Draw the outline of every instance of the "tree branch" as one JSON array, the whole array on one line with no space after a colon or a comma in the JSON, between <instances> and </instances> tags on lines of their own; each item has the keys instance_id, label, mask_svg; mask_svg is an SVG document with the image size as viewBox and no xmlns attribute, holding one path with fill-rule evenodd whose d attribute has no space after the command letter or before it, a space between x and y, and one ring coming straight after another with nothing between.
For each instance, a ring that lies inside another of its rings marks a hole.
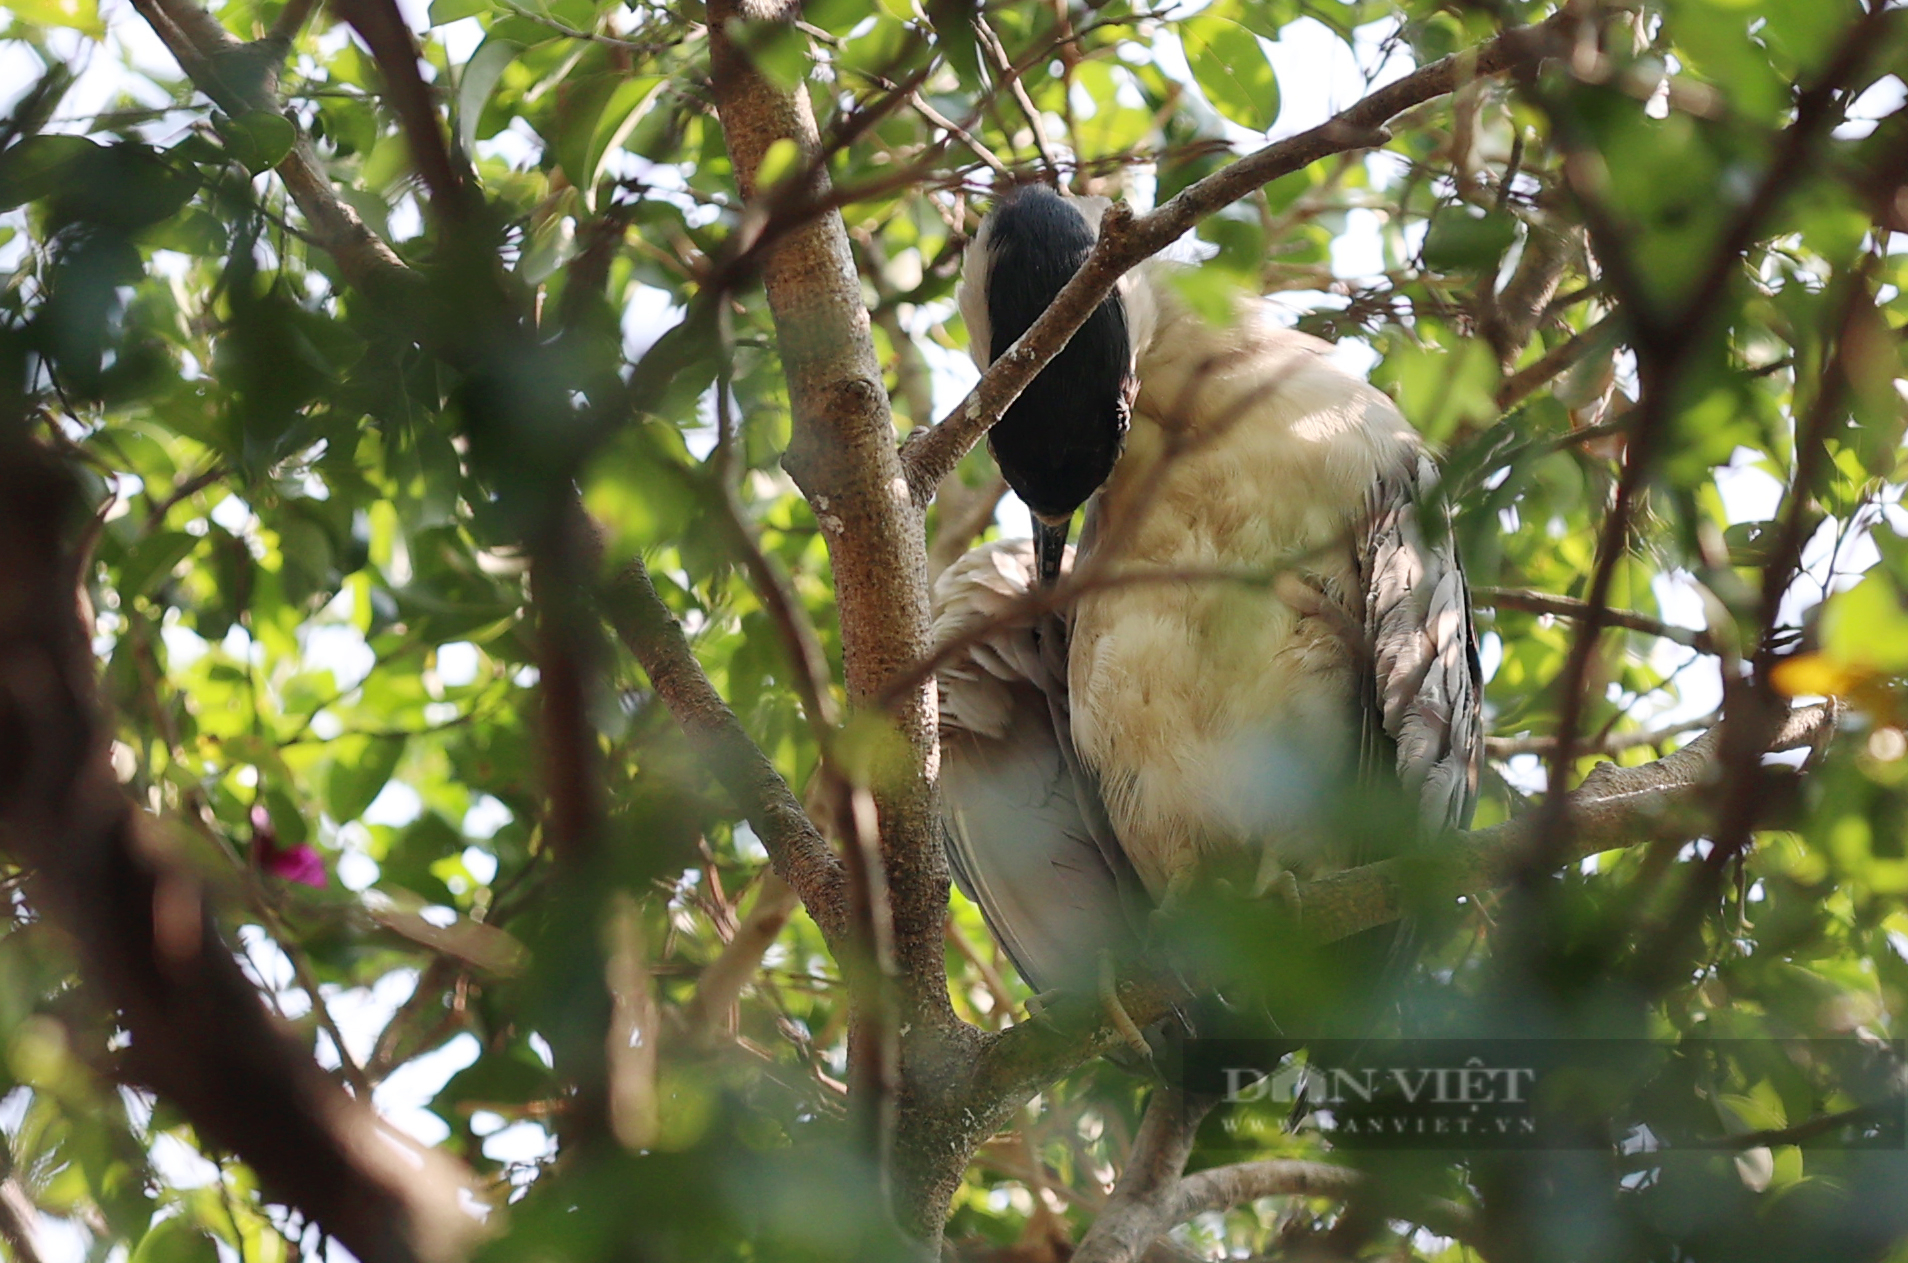
<instances>
[{"instance_id":1,"label":"tree branch","mask_svg":"<svg viewBox=\"0 0 1908 1263\"><path fill-rule=\"evenodd\" d=\"M1323 1162L1287 1159L1246 1162L1202 1170L1180 1180L1162 1206L1162 1217L1169 1227L1187 1221L1203 1213L1221 1211L1268 1197L1319 1197L1343 1200L1368 1186L1367 1178L1357 1169ZM1411 1211L1411 1220L1442 1236L1474 1244L1479 1234L1475 1215L1469 1208L1444 1199L1426 1198Z\"/></svg>"},{"instance_id":2,"label":"tree branch","mask_svg":"<svg viewBox=\"0 0 1908 1263\"><path fill-rule=\"evenodd\" d=\"M915 496L923 499L981 437L1112 290L1122 274L1177 239L1204 218L1267 183L1330 155L1380 145L1389 138L1383 125L1406 110L1449 92L1473 78L1499 73L1512 65L1537 59L1556 49L1573 16L1562 12L1539 25L1512 29L1481 45L1426 66L1373 93L1317 127L1265 147L1195 183L1149 214L1135 218L1118 203L1104 217L1100 238L1087 261L1027 332L993 363L963 401L937 425L912 432L901 454Z\"/></svg>"},{"instance_id":3,"label":"tree branch","mask_svg":"<svg viewBox=\"0 0 1908 1263\"><path fill-rule=\"evenodd\" d=\"M844 950L847 938L846 875L841 862L775 768L740 725L695 658L678 622L658 595L644 566L634 561L603 596L607 615L620 639L638 661L681 728L689 744L727 790L768 851L776 872L799 896L835 952Z\"/></svg>"},{"instance_id":4,"label":"tree branch","mask_svg":"<svg viewBox=\"0 0 1908 1263\"><path fill-rule=\"evenodd\" d=\"M78 575L64 535L77 516L77 485L53 457L21 437L13 419L0 420L0 560L0 844L33 870L32 903L73 935L91 988L133 1036L124 1071L179 1105L206 1139L244 1157L269 1193L305 1210L366 1263L423 1263L459 1258L481 1228L458 1204L462 1168L442 1154L402 1151L382 1136L368 1104L348 1097L272 1020L216 932L203 883L144 831L107 758L110 732L99 711L88 633L77 614Z\"/></svg>"},{"instance_id":5,"label":"tree branch","mask_svg":"<svg viewBox=\"0 0 1908 1263\"><path fill-rule=\"evenodd\" d=\"M292 150L276 167L289 195L305 216L312 239L332 256L348 283L373 296L409 291L418 280L405 263L372 231L333 188L312 145L301 129ZM134 0L134 7L145 18L197 88L233 116L256 110L280 111L267 79L251 94L237 95L216 70L216 58L243 53L247 47L193 0Z\"/></svg>"},{"instance_id":6,"label":"tree branch","mask_svg":"<svg viewBox=\"0 0 1908 1263\"><path fill-rule=\"evenodd\" d=\"M1586 618L1591 607L1579 599L1548 593L1485 586L1471 589L1474 600L1478 604L1539 614L1576 619ZM1721 651L1708 631L1676 627L1637 612L1605 609L1600 616L1606 625L1620 627L1669 640L1706 654L1715 654Z\"/></svg>"},{"instance_id":7,"label":"tree branch","mask_svg":"<svg viewBox=\"0 0 1908 1263\"><path fill-rule=\"evenodd\" d=\"M1719 304L1764 225L1819 157L1823 140L1841 116L1836 104L1839 90L1883 43L1878 37L1892 11L1878 4L1848 28L1823 74L1798 96L1795 115L1750 196L1723 229L1687 295L1672 311L1661 310L1630 252L1630 238L1603 200L1608 174L1571 102L1547 100L1527 67L1522 75L1533 96L1548 109L1565 156L1563 170L1632 335L1630 342L1637 354L1640 395L1628 432L1621 474L1599 535L1595 565L1587 590L1587 609L1571 645L1558 685L1561 695L1556 734L1559 742L1550 764L1547 798L1540 812L1544 845L1531 855L1528 876L1534 880L1571 847L1569 797L1564 792L1586 702L1586 684L1608 608L1610 590L1619 564L1627 557L1632 514L1655 462L1656 448L1671 427L1689 360L1711 335ZM1749 737L1731 754L1753 758L1760 743Z\"/></svg>"},{"instance_id":8,"label":"tree branch","mask_svg":"<svg viewBox=\"0 0 1908 1263\"><path fill-rule=\"evenodd\" d=\"M41 1220L38 1210L27 1190L15 1173L10 1171L0 1183L0 1240L5 1240L14 1263L43 1263L45 1257L40 1245Z\"/></svg>"},{"instance_id":9,"label":"tree branch","mask_svg":"<svg viewBox=\"0 0 1908 1263\"><path fill-rule=\"evenodd\" d=\"M1128 1263L1141 1257L1149 1246L1179 1221L1168 1217L1200 1123L1218 1101L1214 1097L1190 1097L1178 1088L1166 1084L1154 1089L1125 1166L1107 1203L1072 1256L1073 1263Z\"/></svg>"},{"instance_id":10,"label":"tree branch","mask_svg":"<svg viewBox=\"0 0 1908 1263\"><path fill-rule=\"evenodd\" d=\"M1537 329L1567 267L1581 252L1581 232L1547 223L1531 224L1517 267L1502 291L1492 297L1485 329L1499 358L1502 371L1509 376L1526 343ZM1500 408L1509 406L1499 401Z\"/></svg>"},{"instance_id":11,"label":"tree branch","mask_svg":"<svg viewBox=\"0 0 1908 1263\"><path fill-rule=\"evenodd\" d=\"M725 1025L742 991L761 966L763 956L781 932L800 902L795 890L772 871L763 880L753 907L715 961L702 970L695 995L683 1013L684 1023L692 1038L705 1039Z\"/></svg>"},{"instance_id":12,"label":"tree branch","mask_svg":"<svg viewBox=\"0 0 1908 1263\"><path fill-rule=\"evenodd\" d=\"M1555 378L1598 349L1613 332L1610 318L1606 317L1588 328L1578 332L1525 367L1509 374L1501 383L1493 401L1500 410L1508 411Z\"/></svg>"},{"instance_id":13,"label":"tree branch","mask_svg":"<svg viewBox=\"0 0 1908 1263\"><path fill-rule=\"evenodd\" d=\"M393 0L332 0L336 12L352 25L372 53L383 75L386 98L396 113L408 143L412 163L430 193L430 205L438 215L459 221L467 216L480 196L439 120L436 104L418 69L418 50L409 28Z\"/></svg>"}]
</instances>

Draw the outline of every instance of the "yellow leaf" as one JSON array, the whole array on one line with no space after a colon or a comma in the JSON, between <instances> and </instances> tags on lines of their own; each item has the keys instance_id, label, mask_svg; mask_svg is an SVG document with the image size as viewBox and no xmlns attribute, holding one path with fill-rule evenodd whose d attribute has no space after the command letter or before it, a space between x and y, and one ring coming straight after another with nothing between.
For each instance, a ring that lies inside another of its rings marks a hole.
<instances>
[{"instance_id":1,"label":"yellow leaf","mask_svg":"<svg viewBox=\"0 0 1908 1263\"><path fill-rule=\"evenodd\" d=\"M1820 654L1807 654L1788 659L1778 664L1771 673L1771 681L1778 691L1789 697L1808 696L1846 696L1864 681L1866 673L1832 661Z\"/></svg>"}]
</instances>

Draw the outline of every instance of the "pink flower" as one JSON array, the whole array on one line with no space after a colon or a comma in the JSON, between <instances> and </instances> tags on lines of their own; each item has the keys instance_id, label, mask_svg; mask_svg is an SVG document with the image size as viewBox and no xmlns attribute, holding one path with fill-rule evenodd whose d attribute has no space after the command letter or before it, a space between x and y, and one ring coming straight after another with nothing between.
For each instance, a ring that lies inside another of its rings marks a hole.
<instances>
[{"instance_id":1,"label":"pink flower","mask_svg":"<svg viewBox=\"0 0 1908 1263\"><path fill-rule=\"evenodd\" d=\"M328 875L323 859L310 844L301 844L288 849L271 848L262 856L263 866L267 872L284 880L317 888L324 888L328 881Z\"/></svg>"},{"instance_id":2,"label":"pink flower","mask_svg":"<svg viewBox=\"0 0 1908 1263\"><path fill-rule=\"evenodd\" d=\"M317 888L324 888L328 882L328 874L323 859L310 844L300 844L287 848L280 848L268 811L260 804L252 807L251 820L254 830L253 845L257 861L265 872L284 880Z\"/></svg>"}]
</instances>

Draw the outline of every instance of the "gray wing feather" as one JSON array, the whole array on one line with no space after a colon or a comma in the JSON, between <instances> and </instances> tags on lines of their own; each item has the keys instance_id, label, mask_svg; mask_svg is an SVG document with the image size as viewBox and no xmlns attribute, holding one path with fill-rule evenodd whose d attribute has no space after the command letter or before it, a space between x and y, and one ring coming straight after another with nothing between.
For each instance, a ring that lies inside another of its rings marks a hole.
<instances>
[{"instance_id":1,"label":"gray wing feather","mask_svg":"<svg viewBox=\"0 0 1908 1263\"><path fill-rule=\"evenodd\" d=\"M1064 659L1042 644L1033 620L1001 624L1002 613L1031 584L1034 564L1030 540L986 545L969 553L946 572L936 586L934 639L938 646L983 628L986 633L939 670L941 707L943 838L956 881L981 909L990 929L1029 984L1038 990L1093 988L1101 948L1120 948L1127 932L1118 881L1095 838L1055 726L1054 713L1064 714Z\"/></svg>"},{"instance_id":2,"label":"gray wing feather","mask_svg":"<svg viewBox=\"0 0 1908 1263\"><path fill-rule=\"evenodd\" d=\"M1369 530L1360 553L1366 634L1371 653L1366 756L1368 767L1395 749L1395 770L1407 791L1417 796L1427 830L1467 826L1474 806L1482 761L1481 678L1467 586L1448 523L1436 505L1437 470L1428 457L1419 452L1411 463L1376 485Z\"/></svg>"}]
</instances>

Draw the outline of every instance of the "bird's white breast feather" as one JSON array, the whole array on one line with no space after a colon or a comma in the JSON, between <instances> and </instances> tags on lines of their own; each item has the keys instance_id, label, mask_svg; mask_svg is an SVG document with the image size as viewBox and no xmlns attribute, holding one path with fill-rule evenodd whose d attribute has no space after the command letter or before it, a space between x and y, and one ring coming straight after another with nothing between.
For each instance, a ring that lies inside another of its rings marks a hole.
<instances>
[{"instance_id":1,"label":"bird's white breast feather","mask_svg":"<svg viewBox=\"0 0 1908 1263\"><path fill-rule=\"evenodd\" d=\"M1263 584L1219 583L1208 578L1172 583L1167 601L1155 583L1098 590L1081 598L1074 613L1069 668L1074 737L1083 760L1097 773L1114 827L1144 882L1157 894L1175 872L1209 851L1269 840L1293 867L1308 868L1306 803L1357 761L1356 651L1328 619L1300 614ZM1418 439L1385 395L1325 359L1327 344L1266 322L1260 304L1244 308L1232 328L1215 331L1185 310L1152 273L1142 273L1130 309L1145 311L1150 337L1136 341L1141 388L1126 452L1092 512L1102 516L1122 564L1169 571L1233 570L1263 573L1292 564L1330 591L1349 592L1355 565L1349 541L1381 473L1415 457Z\"/></svg>"}]
</instances>

